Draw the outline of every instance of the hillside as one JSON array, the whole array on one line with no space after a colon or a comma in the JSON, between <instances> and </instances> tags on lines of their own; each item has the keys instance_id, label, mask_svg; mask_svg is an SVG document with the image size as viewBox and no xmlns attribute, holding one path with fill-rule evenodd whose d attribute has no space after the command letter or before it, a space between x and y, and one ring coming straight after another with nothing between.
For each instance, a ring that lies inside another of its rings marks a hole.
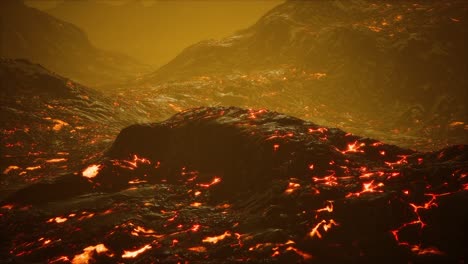
<instances>
[{"instance_id":1,"label":"hillside","mask_svg":"<svg viewBox=\"0 0 468 264\"><path fill-rule=\"evenodd\" d=\"M9 190L23 184L28 184L45 179L51 179L63 173L72 171L104 149L111 141L121 128L131 123L146 119L144 113L139 112L137 106L133 105L131 111L125 111L125 106L116 105L113 101L102 94L64 77L59 76L40 65L24 60L0 59L0 138L0 183L3 196Z\"/></svg>"},{"instance_id":2,"label":"hillside","mask_svg":"<svg viewBox=\"0 0 468 264\"><path fill-rule=\"evenodd\" d=\"M86 34L76 26L58 19L39 10L26 6L19 0L6 0L0 2L1 28L0 26L2 43L0 50L0 56L7 58L22 58L41 64L53 71L88 85L108 84L133 78L149 68L125 55L106 51L94 47L89 41Z\"/></svg>"},{"instance_id":3,"label":"hillside","mask_svg":"<svg viewBox=\"0 0 468 264\"><path fill-rule=\"evenodd\" d=\"M468 143L467 109L465 103L467 95L468 50L468 6L466 1L421 1L417 2L364 0L360 1L288 1L274 8L266 14L254 25L231 36L223 39L202 41L187 48L173 60L153 73L142 78L138 85L132 84L131 91L135 88L145 95L146 101L159 101L163 100L182 109L202 105L232 105L250 108L264 108L285 112L292 115L339 127L355 133L378 138L391 142L394 133L401 139L407 136L427 138L430 144L442 138L454 138L449 142ZM360 130L361 123L374 123L370 129ZM384 133L375 133L369 130L380 130Z\"/></svg>"}]
</instances>

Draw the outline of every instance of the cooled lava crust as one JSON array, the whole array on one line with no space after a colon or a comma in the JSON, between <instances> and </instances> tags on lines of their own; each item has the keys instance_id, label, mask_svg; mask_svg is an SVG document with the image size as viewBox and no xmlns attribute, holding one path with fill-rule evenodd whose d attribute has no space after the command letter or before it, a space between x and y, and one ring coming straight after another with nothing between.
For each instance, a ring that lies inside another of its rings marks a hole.
<instances>
[{"instance_id":1,"label":"cooled lava crust","mask_svg":"<svg viewBox=\"0 0 468 264\"><path fill-rule=\"evenodd\" d=\"M436 152L421 153L350 134L335 128L327 128L289 116L265 110L249 110L237 108L213 107L192 109L178 114L161 123L133 125L122 130L112 146L98 164L91 164L79 172L61 177L54 181L35 184L18 191L3 202L0 219L2 241L0 258L7 263L49 262L54 263L116 263L293 263L461 263L466 261L468 209L468 145L453 146Z\"/></svg>"}]
</instances>

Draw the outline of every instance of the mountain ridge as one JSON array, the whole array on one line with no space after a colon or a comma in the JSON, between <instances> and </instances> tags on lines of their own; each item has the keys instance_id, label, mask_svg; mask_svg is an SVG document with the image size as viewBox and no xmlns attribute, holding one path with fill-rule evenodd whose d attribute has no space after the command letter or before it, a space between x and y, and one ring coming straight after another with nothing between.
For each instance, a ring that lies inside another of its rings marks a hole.
<instances>
[{"instance_id":1,"label":"mountain ridge","mask_svg":"<svg viewBox=\"0 0 468 264\"><path fill-rule=\"evenodd\" d=\"M147 67L128 56L99 49L93 46L84 32L73 24L58 19L41 11L25 5L21 0L5 0L0 3L2 19L1 33L2 43L0 51L0 56L8 58L24 58L40 64L60 74L89 85L97 85L123 81L136 76L140 72L147 69Z\"/></svg>"}]
</instances>

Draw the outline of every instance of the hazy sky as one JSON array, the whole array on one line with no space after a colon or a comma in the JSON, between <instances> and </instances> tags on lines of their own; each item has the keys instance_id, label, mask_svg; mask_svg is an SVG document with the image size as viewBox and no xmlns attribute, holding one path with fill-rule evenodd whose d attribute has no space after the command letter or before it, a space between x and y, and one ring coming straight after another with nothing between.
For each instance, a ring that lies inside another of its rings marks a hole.
<instances>
[{"instance_id":1,"label":"hazy sky","mask_svg":"<svg viewBox=\"0 0 468 264\"><path fill-rule=\"evenodd\" d=\"M44 10L56 7L59 4L67 0L25 0L24 2L28 5L39 9ZM96 2L104 3L112 5L121 5L125 3L125 2L129 2L129 0L93 0ZM146 6L150 6L154 4L157 0L139 0L142 4ZM82 0L70 0L73 1L84 1Z\"/></svg>"},{"instance_id":2,"label":"hazy sky","mask_svg":"<svg viewBox=\"0 0 468 264\"><path fill-rule=\"evenodd\" d=\"M60 19L74 24L86 32L91 42L99 48L125 53L145 63L157 66L161 66L173 58L185 48L202 40L225 37L252 25L263 15L284 0L224 0L220 1L210 0L108 0L26 0L28 5L41 9Z\"/></svg>"}]
</instances>

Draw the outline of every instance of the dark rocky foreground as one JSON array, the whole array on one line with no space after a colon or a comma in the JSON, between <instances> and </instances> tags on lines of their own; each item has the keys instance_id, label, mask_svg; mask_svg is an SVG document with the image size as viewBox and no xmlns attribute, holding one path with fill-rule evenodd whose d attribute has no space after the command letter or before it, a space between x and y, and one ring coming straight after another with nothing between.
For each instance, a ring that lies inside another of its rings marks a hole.
<instances>
[{"instance_id":1,"label":"dark rocky foreground","mask_svg":"<svg viewBox=\"0 0 468 264\"><path fill-rule=\"evenodd\" d=\"M194 109L180 113L162 123L134 125L123 129L112 146L97 164L91 164L78 173L66 175L51 183L38 183L17 191L4 201L0 210L1 259L3 263L62 262L85 263L101 262L148 263L231 263L235 262L260 263L295 263L300 262L323 263L363 262L374 263L461 263L466 261L466 223L468 219L468 145L453 146L436 152L421 153L349 134L338 129L321 127L315 124L267 110L249 110L217 107Z\"/></svg>"}]
</instances>

